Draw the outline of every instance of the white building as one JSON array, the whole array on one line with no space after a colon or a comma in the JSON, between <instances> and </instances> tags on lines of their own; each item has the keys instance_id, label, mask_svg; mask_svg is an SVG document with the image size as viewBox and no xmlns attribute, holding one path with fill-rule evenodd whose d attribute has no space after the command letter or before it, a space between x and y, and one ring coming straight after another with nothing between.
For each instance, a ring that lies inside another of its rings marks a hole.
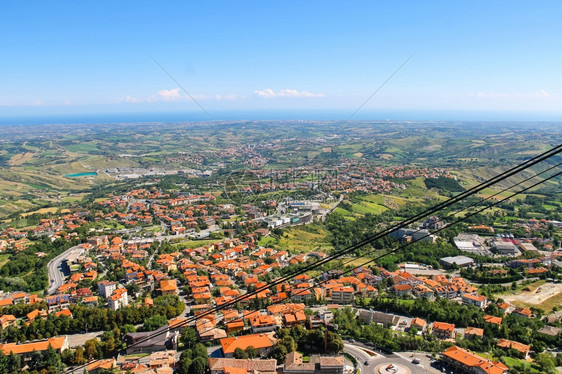
<instances>
[{"instance_id":1,"label":"white building","mask_svg":"<svg viewBox=\"0 0 562 374\"><path fill-rule=\"evenodd\" d=\"M98 290L101 297L108 298L116 289L116 284L115 282L107 281L108 280L104 281L98 282Z\"/></svg>"}]
</instances>

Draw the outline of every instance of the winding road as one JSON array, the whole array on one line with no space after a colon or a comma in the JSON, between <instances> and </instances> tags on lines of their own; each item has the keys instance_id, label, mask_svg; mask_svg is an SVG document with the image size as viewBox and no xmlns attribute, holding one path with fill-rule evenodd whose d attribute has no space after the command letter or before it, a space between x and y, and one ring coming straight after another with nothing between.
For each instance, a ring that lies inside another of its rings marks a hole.
<instances>
[{"instance_id":1,"label":"winding road","mask_svg":"<svg viewBox=\"0 0 562 374\"><path fill-rule=\"evenodd\" d=\"M70 248L66 251L56 257L48 263L48 269L49 287L47 293L52 294L56 292L58 288L64 283L65 276L61 268L62 261L73 251L78 248L78 245Z\"/></svg>"}]
</instances>

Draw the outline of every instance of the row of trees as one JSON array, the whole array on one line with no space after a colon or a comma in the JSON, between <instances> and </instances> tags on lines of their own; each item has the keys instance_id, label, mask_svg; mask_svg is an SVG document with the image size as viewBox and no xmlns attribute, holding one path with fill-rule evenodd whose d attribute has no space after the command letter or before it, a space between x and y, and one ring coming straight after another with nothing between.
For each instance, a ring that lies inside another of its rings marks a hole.
<instances>
[{"instance_id":1,"label":"row of trees","mask_svg":"<svg viewBox=\"0 0 562 374\"><path fill-rule=\"evenodd\" d=\"M92 331L101 331L118 328L128 324L133 326L146 323L146 328L150 330L153 326L178 316L183 312L185 305L176 295L168 295L155 298L153 306L143 306L136 308L122 308L116 311L109 310L105 308L93 308L76 304L70 305L70 310L73 316L72 318L63 315L58 317L51 313L46 319L37 319L28 325L12 326L0 330L0 337L1 341L23 342L29 340L42 339L65 334L71 334Z\"/></svg>"}]
</instances>

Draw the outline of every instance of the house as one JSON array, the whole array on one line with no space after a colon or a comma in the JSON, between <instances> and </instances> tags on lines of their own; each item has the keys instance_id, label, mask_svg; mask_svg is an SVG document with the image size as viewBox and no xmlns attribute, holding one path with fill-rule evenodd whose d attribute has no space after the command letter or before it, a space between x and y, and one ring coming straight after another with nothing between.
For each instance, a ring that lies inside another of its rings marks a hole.
<instances>
[{"instance_id":1,"label":"house","mask_svg":"<svg viewBox=\"0 0 562 374\"><path fill-rule=\"evenodd\" d=\"M562 328L560 328L548 325L545 325L544 327L539 330L538 331L539 334L547 335L552 337L556 337L562 333Z\"/></svg>"},{"instance_id":2,"label":"house","mask_svg":"<svg viewBox=\"0 0 562 374\"><path fill-rule=\"evenodd\" d=\"M428 299L434 299L435 296L435 292L430 288L424 285L417 285L414 287L414 291L417 296L418 297Z\"/></svg>"},{"instance_id":3,"label":"house","mask_svg":"<svg viewBox=\"0 0 562 374\"><path fill-rule=\"evenodd\" d=\"M85 297L82 301L83 304L85 305L94 307L97 306L98 302L98 297L96 296L92 296L88 297Z\"/></svg>"},{"instance_id":4,"label":"house","mask_svg":"<svg viewBox=\"0 0 562 374\"><path fill-rule=\"evenodd\" d=\"M422 333L425 331L427 324L425 320L420 318L414 318L411 323L410 328L414 327L415 328L421 333Z\"/></svg>"},{"instance_id":5,"label":"house","mask_svg":"<svg viewBox=\"0 0 562 374\"><path fill-rule=\"evenodd\" d=\"M26 293L24 292L17 292L13 294L12 295L13 303L16 304L22 304L27 303L28 297Z\"/></svg>"},{"instance_id":6,"label":"house","mask_svg":"<svg viewBox=\"0 0 562 374\"><path fill-rule=\"evenodd\" d=\"M474 354L457 346L452 346L442 353L443 360L460 371L468 373L487 374L503 374L508 372L509 368L499 361L493 361Z\"/></svg>"},{"instance_id":7,"label":"house","mask_svg":"<svg viewBox=\"0 0 562 374\"><path fill-rule=\"evenodd\" d=\"M432 331L431 333L435 336L440 339L454 339L456 335L455 330L455 326L456 325L443 322L434 322L432 327Z\"/></svg>"},{"instance_id":8,"label":"house","mask_svg":"<svg viewBox=\"0 0 562 374\"><path fill-rule=\"evenodd\" d=\"M202 319L197 320L196 327L199 337L202 342L216 340L228 337L227 336L227 332L224 330L216 327L216 322L214 314L211 319L207 319L212 316L207 316Z\"/></svg>"},{"instance_id":9,"label":"house","mask_svg":"<svg viewBox=\"0 0 562 374\"><path fill-rule=\"evenodd\" d=\"M398 296L403 296L412 294L413 288L411 285L407 284L397 284L399 285L394 285L392 288L394 293Z\"/></svg>"},{"instance_id":10,"label":"house","mask_svg":"<svg viewBox=\"0 0 562 374\"><path fill-rule=\"evenodd\" d=\"M273 331L277 329L278 325L273 316L269 315L258 315L250 319L251 328L253 333L268 332Z\"/></svg>"},{"instance_id":11,"label":"house","mask_svg":"<svg viewBox=\"0 0 562 374\"><path fill-rule=\"evenodd\" d=\"M7 327L15 325L17 319L16 318L14 315L2 315L4 316L0 316L0 327L1 325L2 329L6 329Z\"/></svg>"},{"instance_id":12,"label":"house","mask_svg":"<svg viewBox=\"0 0 562 374\"><path fill-rule=\"evenodd\" d=\"M309 362L303 362L303 355L295 351L287 354L284 362L283 369L283 374L343 374L344 368L344 359L340 356L333 357L327 356L311 356Z\"/></svg>"},{"instance_id":13,"label":"house","mask_svg":"<svg viewBox=\"0 0 562 374\"><path fill-rule=\"evenodd\" d=\"M71 318L73 317L71 311L68 309L63 309L55 314L57 317L66 316L69 318Z\"/></svg>"},{"instance_id":14,"label":"house","mask_svg":"<svg viewBox=\"0 0 562 374\"><path fill-rule=\"evenodd\" d=\"M283 319L285 327L293 327L297 325L303 325L306 321L306 317L305 313L301 312L296 312L294 313L288 313L284 315L283 314Z\"/></svg>"},{"instance_id":15,"label":"house","mask_svg":"<svg viewBox=\"0 0 562 374\"><path fill-rule=\"evenodd\" d=\"M522 343L506 339L499 339L497 343L497 346L501 348L508 349L513 349L517 351L521 354L524 359L528 359L529 357L530 349L531 347Z\"/></svg>"},{"instance_id":16,"label":"house","mask_svg":"<svg viewBox=\"0 0 562 374\"><path fill-rule=\"evenodd\" d=\"M501 317L497 317L490 315L484 315L484 317L483 318L486 323L496 324L497 325L501 325L503 320Z\"/></svg>"},{"instance_id":17,"label":"house","mask_svg":"<svg viewBox=\"0 0 562 374\"><path fill-rule=\"evenodd\" d=\"M176 295L178 291L177 284L175 279L171 280L161 280L160 283L160 290L163 296L164 295Z\"/></svg>"},{"instance_id":18,"label":"house","mask_svg":"<svg viewBox=\"0 0 562 374\"><path fill-rule=\"evenodd\" d=\"M498 309L502 311L504 314L509 313L511 313L515 308L514 306L506 302L502 302L497 304Z\"/></svg>"},{"instance_id":19,"label":"house","mask_svg":"<svg viewBox=\"0 0 562 374\"><path fill-rule=\"evenodd\" d=\"M485 331L481 328L472 327L468 327L465 329L464 336L467 340L468 339L476 338L477 339L483 338L484 332Z\"/></svg>"},{"instance_id":20,"label":"house","mask_svg":"<svg viewBox=\"0 0 562 374\"><path fill-rule=\"evenodd\" d=\"M70 304L70 295L66 294L60 294L62 295L58 295L48 296L46 299L48 305L48 309L50 313L51 312L69 308Z\"/></svg>"},{"instance_id":21,"label":"house","mask_svg":"<svg viewBox=\"0 0 562 374\"><path fill-rule=\"evenodd\" d=\"M48 317L48 313L47 312L43 310L35 309L26 315L27 318L29 322L31 322L38 318L45 319Z\"/></svg>"},{"instance_id":22,"label":"house","mask_svg":"<svg viewBox=\"0 0 562 374\"><path fill-rule=\"evenodd\" d=\"M108 370L110 370L115 367L116 362L115 359L111 358L112 359L106 359L96 360L87 366L87 372L93 374L94 374Z\"/></svg>"},{"instance_id":23,"label":"house","mask_svg":"<svg viewBox=\"0 0 562 374\"><path fill-rule=\"evenodd\" d=\"M226 332L229 334L238 332L244 330L244 322L240 320L234 320L236 321L227 322L226 325Z\"/></svg>"},{"instance_id":24,"label":"house","mask_svg":"<svg viewBox=\"0 0 562 374\"><path fill-rule=\"evenodd\" d=\"M223 355L228 358L232 358L235 350L238 348L245 350L247 347L252 346L258 350L260 356L264 356L269 353L277 342L277 339L271 334L261 333L263 334L256 334L225 338L220 340Z\"/></svg>"},{"instance_id":25,"label":"house","mask_svg":"<svg viewBox=\"0 0 562 374\"><path fill-rule=\"evenodd\" d=\"M312 292L307 288L299 288L301 289L296 289L291 291L291 299L295 301L304 301L308 299L312 298Z\"/></svg>"},{"instance_id":26,"label":"house","mask_svg":"<svg viewBox=\"0 0 562 374\"><path fill-rule=\"evenodd\" d=\"M167 367L172 368L175 366L175 357L176 351L172 350L168 350L166 351L154 352L150 354L149 363L149 367L152 369Z\"/></svg>"},{"instance_id":27,"label":"house","mask_svg":"<svg viewBox=\"0 0 562 374\"><path fill-rule=\"evenodd\" d=\"M236 374L240 373L249 374L276 374L277 363L275 359L245 359L223 358L209 358L209 366L211 374Z\"/></svg>"},{"instance_id":28,"label":"house","mask_svg":"<svg viewBox=\"0 0 562 374\"><path fill-rule=\"evenodd\" d=\"M488 303L487 298L483 295L462 294L462 300L463 304L468 305L474 305L482 309L486 308L486 307Z\"/></svg>"},{"instance_id":29,"label":"house","mask_svg":"<svg viewBox=\"0 0 562 374\"><path fill-rule=\"evenodd\" d=\"M515 308L515 310L511 313L514 315L515 315L527 318L531 318L532 314L531 310L527 308Z\"/></svg>"}]
</instances>

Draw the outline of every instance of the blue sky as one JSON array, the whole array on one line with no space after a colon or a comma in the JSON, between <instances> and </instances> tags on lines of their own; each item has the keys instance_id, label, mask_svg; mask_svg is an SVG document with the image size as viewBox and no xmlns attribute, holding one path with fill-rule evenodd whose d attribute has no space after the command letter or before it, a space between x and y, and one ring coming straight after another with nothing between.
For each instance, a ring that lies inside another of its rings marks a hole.
<instances>
[{"instance_id":1,"label":"blue sky","mask_svg":"<svg viewBox=\"0 0 562 374\"><path fill-rule=\"evenodd\" d=\"M562 118L562 2L475 1L471 2L430 1L375 2L371 1L335 2L328 1L222 2L209 1L155 2L47 2L5 1L0 4L0 116L63 114L176 112L200 110L148 55L152 56L210 112L237 111L353 111L399 66L413 53L412 60L363 108L362 112L393 111L532 113L551 114L553 118Z\"/></svg>"}]
</instances>

